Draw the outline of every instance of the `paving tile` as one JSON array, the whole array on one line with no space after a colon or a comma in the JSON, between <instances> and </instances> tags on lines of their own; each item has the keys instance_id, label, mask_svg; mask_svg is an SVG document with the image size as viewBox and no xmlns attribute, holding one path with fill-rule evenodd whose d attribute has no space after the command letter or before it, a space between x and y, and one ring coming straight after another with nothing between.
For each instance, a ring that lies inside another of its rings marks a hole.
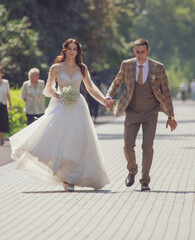
<instances>
[{"instance_id":1,"label":"paving tile","mask_svg":"<svg viewBox=\"0 0 195 240\"><path fill-rule=\"evenodd\" d=\"M84 240L161 240L195 240L195 115L195 102L190 101L182 102L174 102L176 118L179 124L178 128L173 132L165 128L167 117L160 112L156 136L154 144L154 160L152 165L151 174L150 192L141 192L139 181L141 175L142 135L140 130L136 143L136 154L139 171L135 179L135 184L130 188L126 188L124 181L128 173L126 169L126 162L123 152L124 115L118 118L112 118L112 122L95 126L102 150L106 170L110 179L110 183L98 192L87 188L78 188L72 193L64 191L62 186L46 184L27 177L20 171L15 169L15 165L10 158L10 149L8 140L0 150L0 240L7 240Z\"/></svg>"}]
</instances>

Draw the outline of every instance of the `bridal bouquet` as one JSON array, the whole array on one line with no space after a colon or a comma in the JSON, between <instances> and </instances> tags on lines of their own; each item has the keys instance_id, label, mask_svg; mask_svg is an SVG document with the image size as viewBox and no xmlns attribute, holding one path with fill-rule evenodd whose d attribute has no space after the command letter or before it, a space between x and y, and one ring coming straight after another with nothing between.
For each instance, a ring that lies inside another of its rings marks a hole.
<instances>
[{"instance_id":1,"label":"bridal bouquet","mask_svg":"<svg viewBox=\"0 0 195 240\"><path fill-rule=\"evenodd\" d=\"M59 97L59 101L62 103L71 104L75 104L80 96L79 92L71 86L66 86L62 88L62 92Z\"/></svg>"}]
</instances>

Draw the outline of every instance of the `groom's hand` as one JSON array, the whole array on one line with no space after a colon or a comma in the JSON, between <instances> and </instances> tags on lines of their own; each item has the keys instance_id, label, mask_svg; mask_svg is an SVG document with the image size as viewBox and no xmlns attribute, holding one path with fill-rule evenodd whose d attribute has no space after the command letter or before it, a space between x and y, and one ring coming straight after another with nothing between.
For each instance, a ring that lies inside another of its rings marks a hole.
<instances>
[{"instance_id":1,"label":"groom's hand","mask_svg":"<svg viewBox=\"0 0 195 240\"><path fill-rule=\"evenodd\" d=\"M115 104L115 100L116 99L106 98L104 102L105 103L105 107L110 109L114 108L113 107L116 103Z\"/></svg>"},{"instance_id":2,"label":"groom's hand","mask_svg":"<svg viewBox=\"0 0 195 240\"><path fill-rule=\"evenodd\" d=\"M171 129L171 131L175 130L178 124L177 123L174 118L172 121L172 119L168 119L166 124L166 128L168 128L169 125Z\"/></svg>"}]
</instances>

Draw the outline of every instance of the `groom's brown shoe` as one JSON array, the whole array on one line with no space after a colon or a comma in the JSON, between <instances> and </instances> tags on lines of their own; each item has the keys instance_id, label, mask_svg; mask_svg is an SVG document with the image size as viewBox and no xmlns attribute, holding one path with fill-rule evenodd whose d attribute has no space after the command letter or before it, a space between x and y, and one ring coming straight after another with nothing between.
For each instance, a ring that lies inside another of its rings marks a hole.
<instances>
[{"instance_id":1,"label":"groom's brown shoe","mask_svg":"<svg viewBox=\"0 0 195 240\"><path fill-rule=\"evenodd\" d=\"M150 188L148 184L146 183L142 183L141 186L141 191L150 191Z\"/></svg>"},{"instance_id":2,"label":"groom's brown shoe","mask_svg":"<svg viewBox=\"0 0 195 240\"><path fill-rule=\"evenodd\" d=\"M132 174L129 173L125 181L126 186L129 187L133 185L135 181L135 176L136 175Z\"/></svg>"}]
</instances>

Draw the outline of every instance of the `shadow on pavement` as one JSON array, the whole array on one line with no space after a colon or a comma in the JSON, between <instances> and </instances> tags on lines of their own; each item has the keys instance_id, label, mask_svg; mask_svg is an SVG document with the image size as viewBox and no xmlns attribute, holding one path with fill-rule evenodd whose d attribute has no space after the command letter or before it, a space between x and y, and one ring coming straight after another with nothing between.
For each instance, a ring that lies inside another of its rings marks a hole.
<instances>
[{"instance_id":1,"label":"shadow on pavement","mask_svg":"<svg viewBox=\"0 0 195 240\"><path fill-rule=\"evenodd\" d=\"M180 137L180 140L183 140L183 138L190 137L190 138L194 138L195 136L195 134L185 134L187 133L182 134L178 134L174 133L173 135L171 134L156 134L155 136L155 140L173 139L173 140L177 139L178 141ZM123 139L124 137L124 135L122 134L98 134L98 139L100 140L104 140L119 139ZM142 134L138 134L137 137L137 139L141 139L142 138Z\"/></svg>"},{"instance_id":2,"label":"shadow on pavement","mask_svg":"<svg viewBox=\"0 0 195 240\"><path fill-rule=\"evenodd\" d=\"M181 124L188 123L186 124L191 123L195 123L195 120L190 119L192 120L181 120L177 121L177 118L176 120L178 124ZM166 121L159 120L158 123L159 124L166 124Z\"/></svg>"},{"instance_id":3,"label":"shadow on pavement","mask_svg":"<svg viewBox=\"0 0 195 240\"><path fill-rule=\"evenodd\" d=\"M194 194L195 192L195 191L166 191L154 190L148 191L134 190L136 192L140 192L145 193L143 192L150 193L165 193L180 194Z\"/></svg>"},{"instance_id":4,"label":"shadow on pavement","mask_svg":"<svg viewBox=\"0 0 195 240\"><path fill-rule=\"evenodd\" d=\"M103 140L118 139L123 139L124 138L123 134L98 134L98 139Z\"/></svg>"},{"instance_id":5,"label":"shadow on pavement","mask_svg":"<svg viewBox=\"0 0 195 240\"><path fill-rule=\"evenodd\" d=\"M60 191L34 191L22 192L23 193L32 194L36 193L35 194L39 193L38 194L59 193L95 193L112 194L121 193L119 192L114 192L110 190L84 190L80 189L82 190L75 190L72 192L62 190Z\"/></svg>"}]
</instances>

